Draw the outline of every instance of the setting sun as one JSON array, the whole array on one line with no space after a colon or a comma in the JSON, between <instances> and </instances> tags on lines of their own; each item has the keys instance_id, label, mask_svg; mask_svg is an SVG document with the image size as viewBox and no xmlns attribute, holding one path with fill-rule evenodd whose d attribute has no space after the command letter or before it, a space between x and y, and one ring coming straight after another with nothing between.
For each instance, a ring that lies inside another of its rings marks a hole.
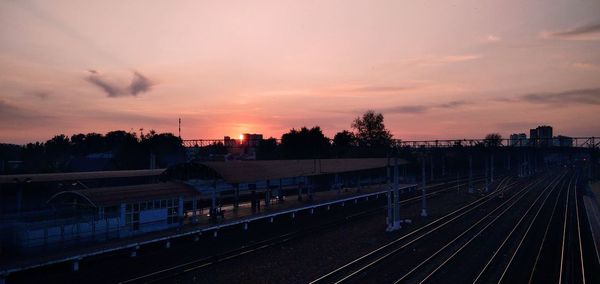
<instances>
[{"instance_id":1,"label":"setting sun","mask_svg":"<svg viewBox=\"0 0 600 284\"><path fill-rule=\"evenodd\" d=\"M243 134L240 134L239 137L240 140L243 140L244 138Z\"/></svg>"}]
</instances>

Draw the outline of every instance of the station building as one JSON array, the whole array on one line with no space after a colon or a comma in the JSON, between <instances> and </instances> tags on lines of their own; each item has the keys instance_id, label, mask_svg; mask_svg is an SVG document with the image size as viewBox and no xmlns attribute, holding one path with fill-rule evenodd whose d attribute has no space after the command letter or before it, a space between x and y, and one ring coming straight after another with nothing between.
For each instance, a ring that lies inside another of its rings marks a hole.
<instances>
[{"instance_id":1,"label":"station building","mask_svg":"<svg viewBox=\"0 0 600 284\"><path fill-rule=\"evenodd\" d=\"M241 204L249 205L254 213L275 203L283 203L289 198L311 202L315 192L331 190L341 191L348 188L360 188L366 186L385 183L387 179L387 169L391 160L384 158L366 159L332 159L210 162L194 162L177 165L167 169L153 172L154 178L157 182L144 184L82 188L63 190L55 193L46 200L48 208L38 212L32 211L3 223L0 229L4 235L3 246L21 252L31 252L64 248L89 243L134 236L162 230L175 229L204 221L217 222L226 210L237 210ZM69 179L80 174L83 179L86 174L74 173ZM6 181L9 177L0 177ZM58 181L66 177L57 177Z\"/></svg>"}]
</instances>

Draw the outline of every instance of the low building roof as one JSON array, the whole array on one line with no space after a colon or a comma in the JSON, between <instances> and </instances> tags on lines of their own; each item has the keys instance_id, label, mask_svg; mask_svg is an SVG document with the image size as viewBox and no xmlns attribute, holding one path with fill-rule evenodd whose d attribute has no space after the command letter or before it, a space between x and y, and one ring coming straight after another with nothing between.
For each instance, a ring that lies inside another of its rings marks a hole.
<instances>
[{"instance_id":1,"label":"low building roof","mask_svg":"<svg viewBox=\"0 0 600 284\"><path fill-rule=\"evenodd\" d=\"M394 159L380 158L358 158L354 159L318 159L296 160L276 160L254 161L201 162L195 164L205 168L204 178L219 178L229 183L234 183L253 182L263 180L272 180L286 178L310 176L340 173L372 169L383 168L394 163ZM397 159L400 165L407 164L407 160Z\"/></svg>"},{"instance_id":2,"label":"low building roof","mask_svg":"<svg viewBox=\"0 0 600 284\"><path fill-rule=\"evenodd\" d=\"M111 187L95 188L60 192L51 197L47 203L53 203L65 197L78 197L85 200L95 207L103 207L117 205L123 203L130 203L144 201L182 197L191 197L200 193L192 187L183 183L171 182L163 182L159 183L139 185Z\"/></svg>"},{"instance_id":3,"label":"low building roof","mask_svg":"<svg viewBox=\"0 0 600 284\"><path fill-rule=\"evenodd\" d=\"M107 171L74 172L66 173L49 173L27 174L4 175L0 175L0 183L38 182L56 182L63 181L84 180L97 179L120 178L134 177L157 176L163 173L166 169L146 169L142 170L129 170Z\"/></svg>"}]
</instances>

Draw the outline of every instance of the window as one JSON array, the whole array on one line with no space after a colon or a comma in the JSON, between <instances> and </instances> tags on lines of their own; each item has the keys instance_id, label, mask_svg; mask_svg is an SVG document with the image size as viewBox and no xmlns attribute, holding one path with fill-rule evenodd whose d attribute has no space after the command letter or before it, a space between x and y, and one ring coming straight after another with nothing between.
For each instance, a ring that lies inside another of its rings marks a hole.
<instances>
[{"instance_id":1,"label":"window","mask_svg":"<svg viewBox=\"0 0 600 284\"><path fill-rule=\"evenodd\" d=\"M133 230L139 230L140 223L139 221L139 217L140 207L138 203L134 203L136 204L128 204L126 205L125 218L125 224L131 228Z\"/></svg>"},{"instance_id":2,"label":"window","mask_svg":"<svg viewBox=\"0 0 600 284\"><path fill-rule=\"evenodd\" d=\"M140 226L140 211L146 210L155 209L165 208L167 212L167 224L173 224L178 222L179 218L178 214L179 210L179 201L178 197L173 199L157 200L152 201L135 203L131 204L126 204L125 219L125 224L133 230L139 230Z\"/></svg>"},{"instance_id":3,"label":"window","mask_svg":"<svg viewBox=\"0 0 600 284\"><path fill-rule=\"evenodd\" d=\"M170 199L168 202L169 206L167 209L167 215L168 213L167 219L167 223L170 224L177 223L178 221L179 201L179 199Z\"/></svg>"}]
</instances>

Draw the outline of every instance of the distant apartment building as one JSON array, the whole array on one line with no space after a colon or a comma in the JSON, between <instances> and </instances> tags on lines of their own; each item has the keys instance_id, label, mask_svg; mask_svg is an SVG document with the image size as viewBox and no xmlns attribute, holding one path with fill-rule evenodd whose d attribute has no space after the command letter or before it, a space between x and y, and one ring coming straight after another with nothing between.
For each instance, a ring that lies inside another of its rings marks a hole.
<instances>
[{"instance_id":1,"label":"distant apartment building","mask_svg":"<svg viewBox=\"0 0 600 284\"><path fill-rule=\"evenodd\" d=\"M538 126L537 128L531 129L530 130L530 142L533 146L537 146L544 147L552 146L553 130L551 126Z\"/></svg>"},{"instance_id":2,"label":"distant apartment building","mask_svg":"<svg viewBox=\"0 0 600 284\"><path fill-rule=\"evenodd\" d=\"M553 138L553 146L560 147L572 147L573 145L573 138L567 136L559 135Z\"/></svg>"},{"instance_id":3,"label":"distant apartment building","mask_svg":"<svg viewBox=\"0 0 600 284\"><path fill-rule=\"evenodd\" d=\"M224 146L227 148L231 148L239 146L239 140L237 139L233 139L229 136L224 136Z\"/></svg>"},{"instance_id":4,"label":"distant apartment building","mask_svg":"<svg viewBox=\"0 0 600 284\"><path fill-rule=\"evenodd\" d=\"M253 147L257 147L263 139L263 135L261 134L254 134L244 133L246 134L242 134L242 144L248 146Z\"/></svg>"},{"instance_id":5,"label":"distant apartment building","mask_svg":"<svg viewBox=\"0 0 600 284\"><path fill-rule=\"evenodd\" d=\"M242 159L247 160L256 158L256 149L263 140L263 134L255 134L245 133L241 134L239 139L234 139L229 136L224 136L224 145L227 149L229 155L228 159Z\"/></svg>"},{"instance_id":6,"label":"distant apartment building","mask_svg":"<svg viewBox=\"0 0 600 284\"><path fill-rule=\"evenodd\" d=\"M510 145L513 146L526 146L528 141L527 142L527 137L525 133L516 133L510 135Z\"/></svg>"}]
</instances>

